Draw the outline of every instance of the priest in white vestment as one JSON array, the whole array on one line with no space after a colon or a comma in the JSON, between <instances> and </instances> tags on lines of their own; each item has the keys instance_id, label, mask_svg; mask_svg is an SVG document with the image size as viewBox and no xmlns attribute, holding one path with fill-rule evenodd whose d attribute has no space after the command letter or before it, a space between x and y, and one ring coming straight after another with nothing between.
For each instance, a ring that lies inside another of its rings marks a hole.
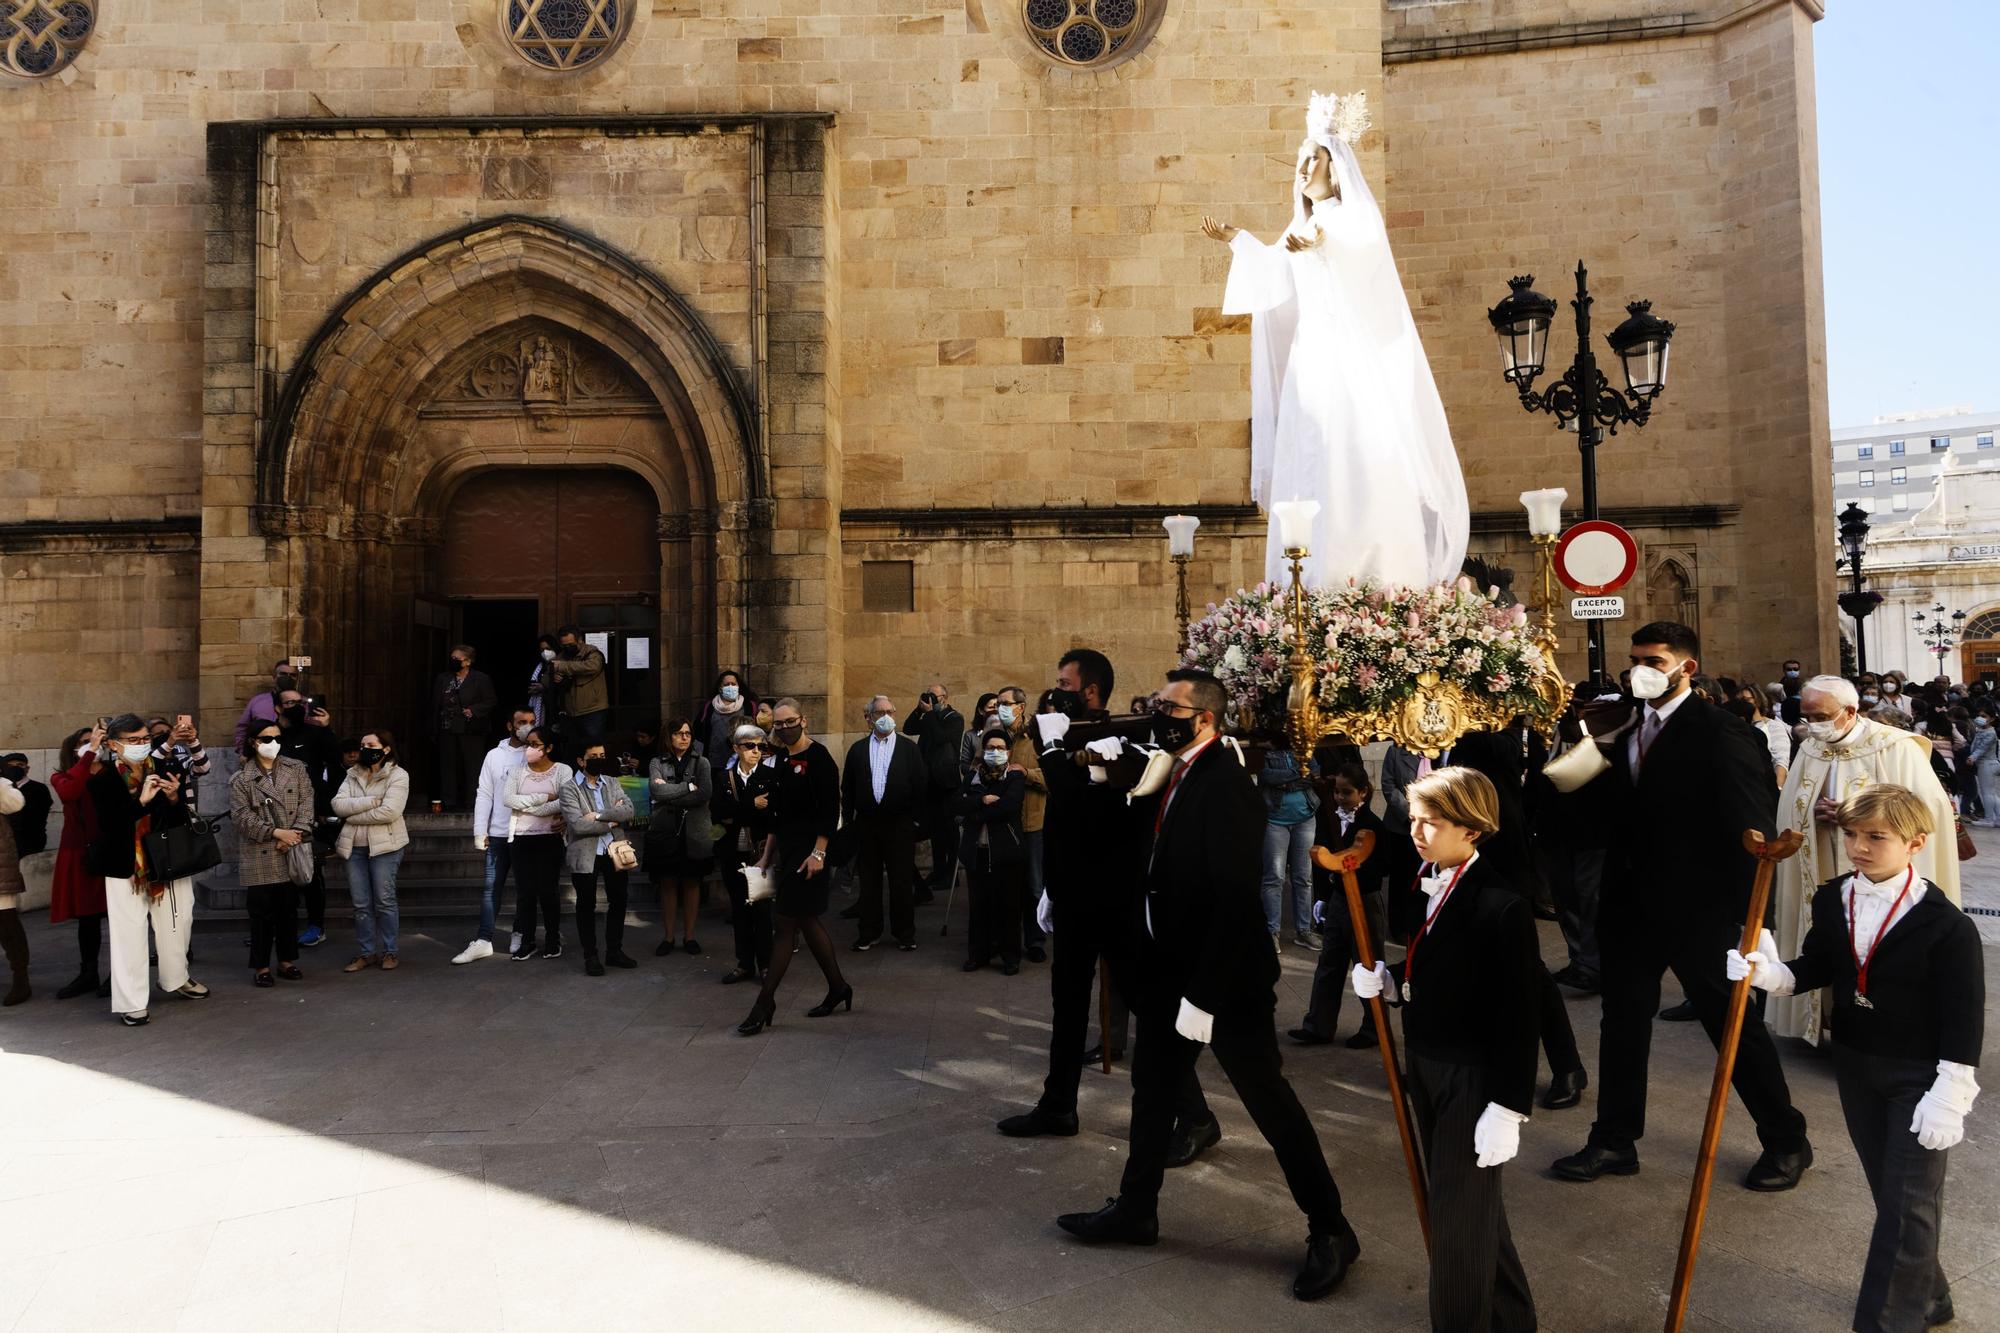
<instances>
[{"instance_id":1,"label":"priest in white vestment","mask_svg":"<svg viewBox=\"0 0 2000 1333\"><path fill-rule=\"evenodd\" d=\"M1800 695L1801 714L1810 732L1788 773L1779 804L1779 826L1805 834L1800 852L1778 865L1774 885L1774 935L1785 957L1797 957L1809 928L1811 896L1822 882L1853 871L1832 813L1842 800L1866 787L1885 783L1903 786L1928 804L1936 829L1912 861L1917 874L1933 882L1954 905L1961 899L1953 804L1932 771L1925 742L1913 734L1859 717L1857 692L1849 681L1836 676L1818 676L1807 681ZM1774 1035L1800 1037L1816 1045L1824 1022L1821 991L1808 994L1767 998L1766 1023Z\"/></svg>"}]
</instances>

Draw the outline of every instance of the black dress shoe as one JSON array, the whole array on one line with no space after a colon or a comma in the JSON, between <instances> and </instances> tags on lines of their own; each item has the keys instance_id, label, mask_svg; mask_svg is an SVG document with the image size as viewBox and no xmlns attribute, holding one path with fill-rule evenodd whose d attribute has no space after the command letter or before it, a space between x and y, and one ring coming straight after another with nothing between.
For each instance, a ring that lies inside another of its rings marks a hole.
<instances>
[{"instance_id":1,"label":"black dress shoe","mask_svg":"<svg viewBox=\"0 0 2000 1333\"><path fill-rule=\"evenodd\" d=\"M1028 962L1040 964L1047 962L1047 953L1041 945L1028 945L1023 948L1023 958Z\"/></svg>"},{"instance_id":2,"label":"black dress shoe","mask_svg":"<svg viewBox=\"0 0 2000 1333\"><path fill-rule=\"evenodd\" d=\"M1926 1327L1936 1327L1948 1324L1954 1321L1955 1315L1951 1294L1948 1290L1934 1299L1927 1312L1926 1319Z\"/></svg>"},{"instance_id":3,"label":"black dress shoe","mask_svg":"<svg viewBox=\"0 0 2000 1333\"><path fill-rule=\"evenodd\" d=\"M603 958L607 965L626 969L637 968L637 962L619 949L614 948L607 951Z\"/></svg>"},{"instance_id":4,"label":"black dress shoe","mask_svg":"<svg viewBox=\"0 0 2000 1333\"><path fill-rule=\"evenodd\" d=\"M1580 1103L1582 1093L1589 1083L1584 1069L1579 1068L1554 1075L1548 1088L1540 1099L1540 1105L1545 1109L1568 1109Z\"/></svg>"},{"instance_id":5,"label":"black dress shoe","mask_svg":"<svg viewBox=\"0 0 2000 1333\"><path fill-rule=\"evenodd\" d=\"M968 959L962 965L961 971L968 973L976 972L981 970L988 964L983 960L978 960Z\"/></svg>"},{"instance_id":6,"label":"black dress shoe","mask_svg":"<svg viewBox=\"0 0 2000 1333\"><path fill-rule=\"evenodd\" d=\"M1358 1239L1352 1230L1344 1228L1339 1235L1309 1235L1306 1260L1295 1280L1293 1290L1296 1298L1303 1301L1317 1300L1333 1292L1341 1283L1360 1252Z\"/></svg>"},{"instance_id":7,"label":"black dress shoe","mask_svg":"<svg viewBox=\"0 0 2000 1333\"><path fill-rule=\"evenodd\" d=\"M1101 1043L1088 1048L1082 1055L1082 1062L1085 1066L1098 1065L1104 1061L1103 1048ZM1110 1058L1113 1063L1121 1062L1125 1057L1123 1050L1113 1049Z\"/></svg>"},{"instance_id":8,"label":"black dress shoe","mask_svg":"<svg viewBox=\"0 0 2000 1333\"><path fill-rule=\"evenodd\" d=\"M1221 1135L1218 1123L1213 1118L1197 1124L1184 1123L1175 1126L1165 1165L1169 1168L1181 1167L1192 1163L1207 1149L1220 1141Z\"/></svg>"},{"instance_id":9,"label":"black dress shoe","mask_svg":"<svg viewBox=\"0 0 2000 1333\"><path fill-rule=\"evenodd\" d=\"M1106 1206L1096 1212L1063 1214L1056 1219L1059 1227L1087 1243L1122 1243L1151 1246L1158 1243L1157 1214L1139 1215L1123 1209L1117 1199L1107 1199Z\"/></svg>"},{"instance_id":10,"label":"black dress shoe","mask_svg":"<svg viewBox=\"0 0 2000 1333\"><path fill-rule=\"evenodd\" d=\"M1612 1149L1593 1144L1588 1144L1579 1152L1556 1160L1551 1167L1552 1174L1559 1179L1580 1182L1591 1182L1605 1175L1631 1176L1638 1173L1640 1166L1636 1148Z\"/></svg>"},{"instance_id":11,"label":"black dress shoe","mask_svg":"<svg viewBox=\"0 0 2000 1333\"><path fill-rule=\"evenodd\" d=\"M1796 1188L1804 1173L1813 1163L1813 1152L1808 1142L1797 1152L1780 1154L1766 1150L1748 1172L1744 1181L1745 1188L1759 1192L1781 1192Z\"/></svg>"},{"instance_id":12,"label":"black dress shoe","mask_svg":"<svg viewBox=\"0 0 2000 1333\"><path fill-rule=\"evenodd\" d=\"M1379 1038L1372 1021L1366 1022L1342 1044L1349 1049L1371 1049L1379 1046Z\"/></svg>"},{"instance_id":13,"label":"black dress shoe","mask_svg":"<svg viewBox=\"0 0 2000 1333\"><path fill-rule=\"evenodd\" d=\"M721 978L721 984L730 985L757 979L757 973L752 969L743 967L739 965Z\"/></svg>"},{"instance_id":14,"label":"black dress shoe","mask_svg":"<svg viewBox=\"0 0 2000 1333\"><path fill-rule=\"evenodd\" d=\"M585 970L587 975L594 977L601 977L607 974L603 963L597 955L588 955L585 961Z\"/></svg>"},{"instance_id":15,"label":"black dress shoe","mask_svg":"<svg viewBox=\"0 0 2000 1333\"><path fill-rule=\"evenodd\" d=\"M1002 965L1001 971L1004 976L1013 976L1018 975L1020 968L1020 964L1016 962L1007 962Z\"/></svg>"},{"instance_id":16,"label":"black dress shoe","mask_svg":"<svg viewBox=\"0 0 2000 1333\"><path fill-rule=\"evenodd\" d=\"M1661 1021L1676 1022L1694 1021L1698 1016L1691 1001L1685 1001L1660 1010L1657 1016Z\"/></svg>"},{"instance_id":17,"label":"black dress shoe","mask_svg":"<svg viewBox=\"0 0 2000 1333\"><path fill-rule=\"evenodd\" d=\"M1601 981L1597 975L1580 970L1572 964L1554 973L1552 979L1562 986L1587 994L1595 994L1601 990Z\"/></svg>"},{"instance_id":18,"label":"black dress shoe","mask_svg":"<svg viewBox=\"0 0 2000 1333\"><path fill-rule=\"evenodd\" d=\"M1303 1026L1288 1030L1287 1034L1291 1039L1300 1044L1309 1046L1328 1045L1333 1043L1333 1038Z\"/></svg>"},{"instance_id":19,"label":"black dress shoe","mask_svg":"<svg viewBox=\"0 0 2000 1333\"><path fill-rule=\"evenodd\" d=\"M94 972L80 974L62 987L56 993L56 999L65 1000L84 995L96 990L99 985L99 978Z\"/></svg>"},{"instance_id":20,"label":"black dress shoe","mask_svg":"<svg viewBox=\"0 0 2000 1333\"><path fill-rule=\"evenodd\" d=\"M1003 1135L1011 1137L1029 1137L1046 1136L1069 1137L1079 1134L1079 1120L1076 1112L1052 1113L1038 1105L1028 1112L1008 1117L999 1121L997 1127Z\"/></svg>"}]
</instances>

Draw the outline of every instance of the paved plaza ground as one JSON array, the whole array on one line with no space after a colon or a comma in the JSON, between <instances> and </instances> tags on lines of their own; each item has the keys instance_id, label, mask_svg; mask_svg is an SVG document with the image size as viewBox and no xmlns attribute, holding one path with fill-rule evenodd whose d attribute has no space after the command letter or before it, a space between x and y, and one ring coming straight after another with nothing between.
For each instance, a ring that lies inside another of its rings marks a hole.
<instances>
[{"instance_id":1,"label":"paved plaza ground","mask_svg":"<svg viewBox=\"0 0 2000 1333\"><path fill-rule=\"evenodd\" d=\"M558 961L447 966L465 928L406 928L401 971L341 976L345 931L304 959L305 982L259 992L239 966L241 927L220 922L197 933L197 972L216 992L204 1003L158 998L149 1028L122 1029L99 1000L48 998L74 969L73 934L30 918L37 998L0 1018L0 1330L319 1329L800 1328L1188 1329L1426 1329L1424 1259L1374 1051L1288 1050L1288 1071L1318 1125L1364 1251L1338 1294L1310 1307L1288 1296L1305 1233L1273 1160L1210 1059L1201 1068L1226 1136L1222 1146L1168 1180L1157 1249L1079 1248L1052 1221L1113 1194L1125 1154L1127 1078L1085 1073L1082 1135L1071 1140L1007 1141L992 1122L1033 1102L1044 1069L1049 999L1044 968L961 975L962 909L941 941L942 903L920 912L921 951L841 954L858 993L854 1013L809 1021L820 978L805 954L793 965L775 1030L748 1041L733 1033L752 996L716 983L728 966L726 925L704 916L705 957L655 959L644 929L638 971L588 979L575 949ZM1535 1115L1508 1178L1509 1212L1547 1329L1565 1333L1661 1326L1713 1054L1695 1025L1657 1025L1649 1131L1639 1177L1578 1187L1549 1179L1545 1164L1581 1143L1595 1105ZM1846 1329L1871 1215L1825 1059L1787 1042L1793 1089L1811 1123L1819 1165L1791 1195L1753 1196L1735 1183L1756 1155L1749 1121L1732 1102L1689 1327L1798 1333ZM1962 1329L2000 1329L2000 1095L1987 1093L1953 1159L1945 1249ZM2000 837L1978 830L1987 855L1968 867L1968 906L2000 907ZM1279 1011L1288 1024L1303 1004L1313 958L1288 948ZM1574 997L1568 1007L1594 1072L1597 1002ZM2000 945L2000 917L1981 918L1990 958Z\"/></svg>"}]
</instances>

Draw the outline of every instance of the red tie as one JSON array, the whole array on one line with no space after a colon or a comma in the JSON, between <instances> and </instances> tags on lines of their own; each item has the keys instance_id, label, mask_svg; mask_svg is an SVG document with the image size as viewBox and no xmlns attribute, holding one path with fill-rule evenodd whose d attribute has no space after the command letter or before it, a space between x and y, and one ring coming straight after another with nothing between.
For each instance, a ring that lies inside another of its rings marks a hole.
<instances>
[{"instance_id":1,"label":"red tie","mask_svg":"<svg viewBox=\"0 0 2000 1333\"><path fill-rule=\"evenodd\" d=\"M1153 831L1156 837L1162 826L1167 809L1176 790L1189 765L1184 762L1177 761L1157 814Z\"/></svg>"}]
</instances>

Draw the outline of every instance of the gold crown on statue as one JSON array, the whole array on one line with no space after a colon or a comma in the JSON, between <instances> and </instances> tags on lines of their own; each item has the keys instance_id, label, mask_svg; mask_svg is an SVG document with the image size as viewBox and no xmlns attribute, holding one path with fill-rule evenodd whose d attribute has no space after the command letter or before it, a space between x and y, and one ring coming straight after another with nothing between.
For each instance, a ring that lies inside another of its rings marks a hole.
<instances>
[{"instance_id":1,"label":"gold crown on statue","mask_svg":"<svg viewBox=\"0 0 2000 1333\"><path fill-rule=\"evenodd\" d=\"M1365 92L1359 91L1344 96L1314 92L1310 96L1307 114L1307 134L1315 138L1331 135L1351 145L1372 125L1368 110Z\"/></svg>"}]
</instances>

